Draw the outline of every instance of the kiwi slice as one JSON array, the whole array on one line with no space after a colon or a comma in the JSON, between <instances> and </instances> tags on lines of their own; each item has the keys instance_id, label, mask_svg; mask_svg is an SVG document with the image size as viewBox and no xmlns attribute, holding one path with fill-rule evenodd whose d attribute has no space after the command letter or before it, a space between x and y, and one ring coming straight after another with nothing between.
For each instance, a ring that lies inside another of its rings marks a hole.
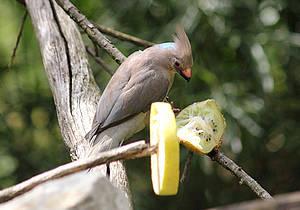
<instances>
[{"instance_id":1,"label":"kiwi slice","mask_svg":"<svg viewBox=\"0 0 300 210\"><path fill-rule=\"evenodd\" d=\"M181 143L193 151L202 154L206 154L212 151L215 147L219 147L225 130L226 125L225 120L219 108L216 103L216 101L212 99L208 99L208 100L200 102L195 103L183 109L180 113L176 118L177 130L177 135Z\"/></svg>"}]
</instances>

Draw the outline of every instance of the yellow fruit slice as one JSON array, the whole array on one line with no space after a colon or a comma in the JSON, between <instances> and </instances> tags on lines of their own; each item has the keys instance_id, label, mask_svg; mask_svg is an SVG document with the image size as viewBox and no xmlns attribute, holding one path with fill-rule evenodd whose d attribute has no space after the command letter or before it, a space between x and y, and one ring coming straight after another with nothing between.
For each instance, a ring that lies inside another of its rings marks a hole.
<instances>
[{"instance_id":1,"label":"yellow fruit slice","mask_svg":"<svg viewBox=\"0 0 300 210\"><path fill-rule=\"evenodd\" d=\"M183 109L180 113L176 118L177 128L177 134L179 138L181 143L193 151L202 154L206 154L212 151L215 147L219 147L225 130L226 125L225 120L218 107L214 99L210 99L205 101L195 103Z\"/></svg>"},{"instance_id":2,"label":"yellow fruit slice","mask_svg":"<svg viewBox=\"0 0 300 210\"><path fill-rule=\"evenodd\" d=\"M162 102L156 102L151 105L150 118L150 145L158 145L157 153L151 156L151 172L152 184L154 192L158 195L173 195L177 194L178 189L179 177L179 144L177 134L176 123L175 116L171 107L170 104Z\"/></svg>"}]
</instances>

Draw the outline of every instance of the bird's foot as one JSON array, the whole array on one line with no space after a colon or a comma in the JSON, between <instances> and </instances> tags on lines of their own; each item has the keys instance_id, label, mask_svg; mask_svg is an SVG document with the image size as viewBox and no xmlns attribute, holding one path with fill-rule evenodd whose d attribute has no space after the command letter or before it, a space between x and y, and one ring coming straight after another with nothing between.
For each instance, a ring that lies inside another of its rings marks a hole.
<instances>
[{"instance_id":1,"label":"bird's foot","mask_svg":"<svg viewBox=\"0 0 300 210\"><path fill-rule=\"evenodd\" d=\"M181 110L178 108L174 108L174 102L172 101L171 100L170 104L174 113L175 114L179 114Z\"/></svg>"}]
</instances>

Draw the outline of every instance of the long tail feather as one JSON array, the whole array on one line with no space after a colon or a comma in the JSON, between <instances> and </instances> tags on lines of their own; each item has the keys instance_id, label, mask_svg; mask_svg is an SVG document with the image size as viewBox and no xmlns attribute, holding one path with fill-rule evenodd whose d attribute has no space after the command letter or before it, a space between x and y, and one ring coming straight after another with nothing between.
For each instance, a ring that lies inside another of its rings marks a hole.
<instances>
[{"instance_id":1,"label":"long tail feather","mask_svg":"<svg viewBox=\"0 0 300 210\"><path fill-rule=\"evenodd\" d=\"M95 124L97 125L94 125L90 131L85 135L85 139L90 142L92 141L93 137L97 134L99 126L99 124Z\"/></svg>"}]
</instances>

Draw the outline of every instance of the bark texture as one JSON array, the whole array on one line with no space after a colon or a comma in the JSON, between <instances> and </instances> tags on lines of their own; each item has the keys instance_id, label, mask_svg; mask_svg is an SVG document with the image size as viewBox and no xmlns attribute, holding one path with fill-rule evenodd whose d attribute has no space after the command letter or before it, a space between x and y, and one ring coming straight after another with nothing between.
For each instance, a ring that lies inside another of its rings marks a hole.
<instances>
[{"instance_id":1,"label":"bark texture","mask_svg":"<svg viewBox=\"0 0 300 210\"><path fill-rule=\"evenodd\" d=\"M26 5L39 43L45 69L53 95L57 112L58 120L63 138L65 143L70 150L72 160L82 159L97 153L97 149L102 147L96 148L88 143L84 137L90 128L92 121L100 95L100 91L95 81L90 68L87 57L84 44L79 31L71 18L52 0L26 0ZM122 162L116 162L110 167L111 177L111 181L119 188L126 192L126 196L130 198L130 194L126 172ZM93 172L98 173L106 174L106 167L99 167Z\"/></svg>"}]
</instances>

